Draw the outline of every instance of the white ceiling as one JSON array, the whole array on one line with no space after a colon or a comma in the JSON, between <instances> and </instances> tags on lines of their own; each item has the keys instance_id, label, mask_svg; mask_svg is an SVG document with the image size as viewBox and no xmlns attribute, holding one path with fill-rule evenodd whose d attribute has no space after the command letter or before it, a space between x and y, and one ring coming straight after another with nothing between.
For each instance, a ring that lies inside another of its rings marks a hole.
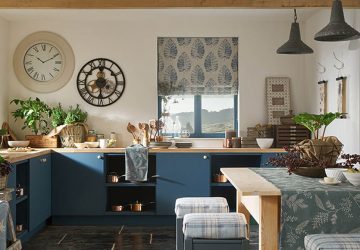
<instances>
[{"instance_id":1,"label":"white ceiling","mask_svg":"<svg viewBox=\"0 0 360 250\"><path fill-rule=\"evenodd\" d=\"M97 21L100 19L105 20L121 20L125 18L128 20L132 12L136 13L140 13L145 16L153 17L159 14L172 16L173 15L185 15L189 16L194 15L198 16L201 15L211 15L224 14L231 16L237 16L239 20L256 21L293 21L293 10L289 9L157 9L119 10L83 10L65 9L67 10L59 9L0 9L0 17L10 21L44 20L67 20L71 21L76 20L92 20L95 16ZM300 9L298 12L299 22L304 21L313 15L319 9Z\"/></svg>"}]
</instances>

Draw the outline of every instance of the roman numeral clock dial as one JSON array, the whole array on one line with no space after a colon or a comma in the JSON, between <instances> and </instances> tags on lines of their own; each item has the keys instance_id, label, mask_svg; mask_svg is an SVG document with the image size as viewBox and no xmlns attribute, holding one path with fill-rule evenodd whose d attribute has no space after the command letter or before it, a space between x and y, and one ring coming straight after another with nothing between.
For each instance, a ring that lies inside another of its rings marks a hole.
<instances>
[{"instance_id":1,"label":"roman numeral clock dial","mask_svg":"<svg viewBox=\"0 0 360 250\"><path fill-rule=\"evenodd\" d=\"M81 69L78 74L77 79L77 85L78 91L81 97L88 103L94 106L102 107L110 105L114 103L119 100L123 93L125 89L125 77L123 72L119 66L113 61L108 59L102 58L98 58L90 61L85 64Z\"/></svg>"},{"instance_id":2,"label":"roman numeral clock dial","mask_svg":"<svg viewBox=\"0 0 360 250\"><path fill-rule=\"evenodd\" d=\"M14 58L14 70L20 83L31 90L44 93L53 92L61 88L70 81L70 79L73 73L75 64L74 55L71 47L64 38L55 33L49 32L36 32L27 36L20 42L15 51Z\"/></svg>"}]
</instances>

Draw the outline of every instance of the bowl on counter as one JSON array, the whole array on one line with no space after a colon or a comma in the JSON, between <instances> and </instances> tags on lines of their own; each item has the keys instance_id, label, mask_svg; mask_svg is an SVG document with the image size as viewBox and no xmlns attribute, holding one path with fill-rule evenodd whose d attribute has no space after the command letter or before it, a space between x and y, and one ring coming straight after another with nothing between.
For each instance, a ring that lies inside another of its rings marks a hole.
<instances>
[{"instance_id":1,"label":"bowl on counter","mask_svg":"<svg viewBox=\"0 0 360 250\"><path fill-rule=\"evenodd\" d=\"M346 178L352 185L356 186L360 186L360 171L359 173L351 172L346 171L346 172L343 173Z\"/></svg>"},{"instance_id":2,"label":"bowl on counter","mask_svg":"<svg viewBox=\"0 0 360 250\"><path fill-rule=\"evenodd\" d=\"M328 177L333 178L338 181L342 182L346 181L346 178L343 173L348 169L344 168L325 168L325 172L327 176Z\"/></svg>"},{"instance_id":3,"label":"bowl on counter","mask_svg":"<svg viewBox=\"0 0 360 250\"><path fill-rule=\"evenodd\" d=\"M88 147L91 148L98 148L100 143L98 142L91 142L88 141L84 143L87 144Z\"/></svg>"},{"instance_id":4,"label":"bowl on counter","mask_svg":"<svg viewBox=\"0 0 360 250\"><path fill-rule=\"evenodd\" d=\"M9 148L10 147L28 147L30 143L30 141L26 140L28 141L8 141Z\"/></svg>"},{"instance_id":5,"label":"bowl on counter","mask_svg":"<svg viewBox=\"0 0 360 250\"><path fill-rule=\"evenodd\" d=\"M266 149L271 148L272 145L274 141L274 138L256 138L257 143L261 149Z\"/></svg>"},{"instance_id":6,"label":"bowl on counter","mask_svg":"<svg viewBox=\"0 0 360 250\"><path fill-rule=\"evenodd\" d=\"M75 147L79 149L84 149L88 147L88 144L86 143L74 143Z\"/></svg>"}]
</instances>

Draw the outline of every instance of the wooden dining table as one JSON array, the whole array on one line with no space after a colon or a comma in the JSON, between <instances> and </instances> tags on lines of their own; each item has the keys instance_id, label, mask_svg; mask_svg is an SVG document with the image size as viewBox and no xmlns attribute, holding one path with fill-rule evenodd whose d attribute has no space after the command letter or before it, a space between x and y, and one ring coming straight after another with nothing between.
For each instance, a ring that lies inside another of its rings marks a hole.
<instances>
[{"instance_id":1,"label":"wooden dining table","mask_svg":"<svg viewBox=\"0 0 360 250\"><path fill-rule=\"evenodd\" d=\"M334 185L325 185L321 179L301 176L294 174L289 175L286 168L221 168L222 172L237 190L237 212L242 213L246 216L248 223L250 223L250 214L254 218L259 225L259 249L270 250L284 249L282 250L304 249L304 239L306 235L323 233L328 234L337 234L360 233L360 187L354 186L347 181Z\"/></svg>"},{"instance_id":2,"label":"wooden dining table","mask_svg":"<svg viewBox=\"0 0 360 250\"><path fill-rule=\"evenodd\" d=\"M250 222L250 215L254 218L259 225L259 249L264 250L272 250L279 249L280 216L280 209L281 191L274 185L250 169L248 168L221 168L221 171L229 181L237 190L237 212L244 214L249 224Z\"/></svg>"}]
</instances>

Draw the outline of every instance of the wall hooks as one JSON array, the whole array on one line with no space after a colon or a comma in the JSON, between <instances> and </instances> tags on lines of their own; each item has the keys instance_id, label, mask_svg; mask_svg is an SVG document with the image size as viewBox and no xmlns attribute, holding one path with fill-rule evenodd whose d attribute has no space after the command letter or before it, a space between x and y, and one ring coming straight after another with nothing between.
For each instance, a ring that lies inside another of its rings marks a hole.
<instances>
[{"instance_id":1,"label":"wall hooks","mask_svg":"<svg viewBox=\"0 0 360 250\"><path fill-rule=\"evenodd\" d=\"M339 68L335 63L334 66L335 68L340 71L341 70L343 69L345 65L344 62L343 62L337 58L336 54L335 53L334 51L333 54L336 60L341 63L341 65Z\"/></svg>"},{"instance_id":2,"label":"wall hooks","mask_svg":"<svg viewBox=\"0 0 360 250\"><path fill-rule=\"evenodd\" d=\"M327 70L325 66L323 66L319 61L318 64L321 69L318 69L318 71L321 75L320 80L319 79L318 84L323 84L327 82L327 81L324 80L323 75L326 71Z\"/></svg>"}]
</instances>

